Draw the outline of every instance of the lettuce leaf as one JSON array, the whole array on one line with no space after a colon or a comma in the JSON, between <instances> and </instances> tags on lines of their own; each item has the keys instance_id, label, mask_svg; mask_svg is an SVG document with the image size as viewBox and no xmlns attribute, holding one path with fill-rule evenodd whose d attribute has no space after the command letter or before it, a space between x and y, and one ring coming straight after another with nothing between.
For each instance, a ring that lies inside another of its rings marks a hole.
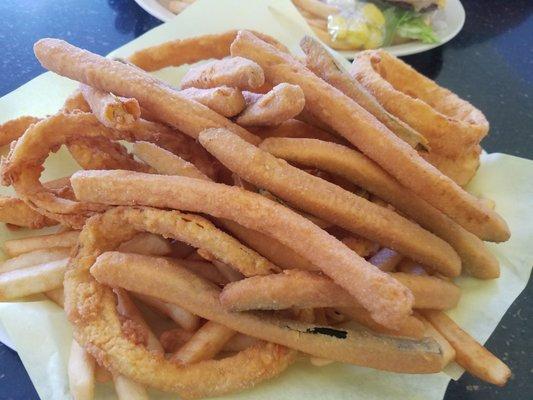
<instances>
[{"instance_id":1,"label":"lettuce leaf","mask_svg":"<svg viewBox=\"0 0 533 400\"><path fill-rule=\"evenodd\" d=\"M386 29L384 41L384 46L390 46L395 36L417 40L419 40L424 43L437 43L438 39L431 26L425 23L422 15L411 10L398 8L399 7L389 7L383 11L386 22Z\"/></svg>"}]
</instances>

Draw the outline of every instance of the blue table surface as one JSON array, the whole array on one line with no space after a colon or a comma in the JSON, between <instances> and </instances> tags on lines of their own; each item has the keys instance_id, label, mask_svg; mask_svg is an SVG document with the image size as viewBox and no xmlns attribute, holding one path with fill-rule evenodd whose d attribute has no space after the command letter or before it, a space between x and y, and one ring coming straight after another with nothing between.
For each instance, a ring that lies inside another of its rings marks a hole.
<instances>
[{"instance_id":1,"label":"blue table surface","mask_svg":"<svg viewBox=\"0 0 533 400\"><path fill-rule=\"evenodd\" d=\"M529 0L463 0L466 11L466 24L460 34L448 44L421 54L405 57L406 61L425 74L474 104L485 113L491 124L491 133L481 144L489 152L500 152L533 159L533 1ZM1 0L0 5L0 97L43 72L32 52L32 44L41 37L58 37L96 53L105 54L162 23L145 12L131 0ZM485 346L504 360L513 369L513 376L506 388L496 388L466 374L459 381L450 383L444 399L490 400L495 399L533 399L533 343L531 336L533 329L531 305L533 286L530 279L526 288L508 311ZM39 398L17 354L0 343L0 399L27 400Z\"/></svg>"}]
</instances>

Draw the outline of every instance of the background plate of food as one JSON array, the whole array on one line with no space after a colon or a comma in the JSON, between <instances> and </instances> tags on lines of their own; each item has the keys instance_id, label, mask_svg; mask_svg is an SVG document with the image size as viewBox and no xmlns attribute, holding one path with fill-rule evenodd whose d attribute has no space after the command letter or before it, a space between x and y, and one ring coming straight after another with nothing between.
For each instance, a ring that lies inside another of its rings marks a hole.
<instances>
[{"instance_id":1,"label":"background plate of food","mask_svg":"<svg viewBox=\"0 0 533 400\"><path fill-rule=\"evenodd\" d=\"M398 56L405 56L429 50L444 44L454 38L461 30L465 21L465 12L460 0L371 0L367 1L351 0L293 0L293 3L307 23L321 40L347 58L351 59L356 51L365 49L382 47L392 54ZM143 9L160 20L167 22L196 1L194 0L135 0Z\"/></svg>"}]
</instances>

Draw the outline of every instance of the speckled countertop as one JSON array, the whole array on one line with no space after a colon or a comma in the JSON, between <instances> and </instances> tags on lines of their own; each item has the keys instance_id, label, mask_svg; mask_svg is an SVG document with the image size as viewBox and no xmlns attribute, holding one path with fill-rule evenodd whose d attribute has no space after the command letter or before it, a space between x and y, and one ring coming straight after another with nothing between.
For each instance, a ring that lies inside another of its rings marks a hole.
<instances>
[{"instance_id":1,"label":"speckled countertop","mask_svg":"<svg viewBox=\"0 0 533 400\"><path fill-rule=\"evenodd\" d=\"M448 44L423 54L406 57L406 61L425 74L474 104L485 113L491 124L490 134L482 143L487 152L500 152L533 159L533 0L462 0L467 14L464 30ZM131 0L0 0L0 97L43 72L33 55L32 46L37 39L44 37L58 37L97 53L105 54L161 23L146 13ZM508 363L514 374L506 388L494 388L466 374L457 382L451 382L446 393L446 400L533 399L533 341L531 337L533 330L533 285L530 280L525 290L508 311L486 345ZM38 397L16 353L0 344L0 400L32 400Z\"/></svg>"}]
</instances>

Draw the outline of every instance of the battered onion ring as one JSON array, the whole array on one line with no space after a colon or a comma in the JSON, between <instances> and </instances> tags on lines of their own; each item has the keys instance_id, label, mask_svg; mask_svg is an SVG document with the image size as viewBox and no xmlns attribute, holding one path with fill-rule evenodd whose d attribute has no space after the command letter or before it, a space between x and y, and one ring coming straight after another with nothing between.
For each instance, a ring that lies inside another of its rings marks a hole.
<instances>
[{"instance_id":1,"label":"battered onion ring","mask_svg":"<svg viewBox=\"0 0 533 400\"><path fill-rule=\"evenodd\" d=\"M317 75L355 101L361 106L373 115L382 123L400 138L408 143L411 147L416 148L420 146L427 149L428 143L426 139L411 127L387 112L373 96L354 78L340 65L336 61L324 47L323 45L313 38L306 35L299 44L306 55L306 66Z\"/></svg>"},{"instance_id":2,"label":"battered onion ring","mask_svg":"<svg viewBox=\"0 0 533 400\"><path fill-rule=\"evenodd\" d=\"M219 129L211 129L200 133L199 140L203 146L229 169L256 186L269 190L277 196L303 210L352 232L391 248L422 263L452 276L460 274L460 260L449 244L391 210L377 206L368 201L329 182L309 174L242 140L227 130Z\"/></svg>"},{"instance_id":3,"label":"battered onion ring","mask_svg":"<svg viewBox=\"0 0 533 400\"><path fill-rule=\"evenodd\" d=\"M419 73L401 60L382 50L372 50L359 53L355 56L351 71L352 75L368 89L388 111L408 124L427 138L432 152L439 154L453 157L461 155L467 150L478 144L488 131L489 125L484 115L469 103L448 90L439 86L433 81Z\"/></svg>"},{"instance_id":4,"label":"battered onion ring","mask_svg":"<svg viewBox=\"0 0 533 400\"><path fill-rule=\"evenodd\" d=\"M225 310L218 300L221 289L166 259L110 252L100 255L89 271L101 283L111 286L121 286L130 291L158 297L162 300L179 305L208 320L217 322L242 333L308 353L320 357L325 357L344 362L397 372L420 373L435 372L443 367L443 359L440 347L431 338L425 338L419 341L405 338L395 338L376 334L357 328L337 328L329 326L302 322L263 313L232 313ZM157 275L152 272L157 269Z\"/></svg>"},{"instance_id":5,"label":"battered onion ring","mask_svg":"<svg viewBox=\"0 0 533 400\"><path fill-rule=\"evenodd\" d=\"M40 119L35 117L29 116L23 116L10 120L0 125L0 146L8 145L14 140L18 139L32 124L37 123Z\"/></svg>"},{"instance_id":6,"label":"battered onion ring","mask_svg":"<svg viewBox=\"0 0 533 400\"><path fill-rule=\"evenodd\" d=\"M309 221L279 204L267 199L263 196L234 187L183 177L154 175L123 171L79 171L72 176L71 181L77 198L86 201L94 201L106 204L120 204L124 205L141 204L164 208L170 208L200 212L219 218L230 219L250 229L256 230L277 240L302 256L321 269L352 294L366 308L372 313L374 319L384 325L393 327L411 312L412 296L407 289L357 255L336 239Z\"/></svg>"},{"instance_id":7,"label":"battered onion ring","mask_svg":"<svg viewBox=\"0 0 533 400\"><path fill-rule=\"evenodd\" d=\"M406 186L470 231L485 240L504 241L509 238L510 233L506 223L497 213L489 209L473 196L463 190L456 184L419 156L417 152L382 125L369 113L352 100L319 78L289 55L278 51L274 48L247 31L241 31L231 47L232 54L250 58L262 66L267 80L275 83L286 82L299 85L304 92L306 99L306 108L337 131Z\"/></svg>"},{"instance_id":8,"label":"battered onion ring","mask_svg":"<svg viewBox=\"0 0 533 400\"><path fill-rule=\"evenodd\" d=\"M237 88L243 90L253 90L262 86L265 82L264 74L260 66L254 62L245 58L239 57L231 57L220 60L215 60L196 66L190 67L183 77L180 83L181 88L185 89L193 87L207 89L222 86L228 86Z\"/></svg>"},{"instance_id":9,"label":"battered onion ring","mask_svg":"<svg viewBox=\"0 0 533 400\"><path fill-rule=\"evenodd\" d=\"M477 145L472 149L457 157L448 157L437 154L433 152L421 152L421 156L434 166L461 186L467 185L474 175L479 167L480 163L481 146Z\"/></svg>"},{"instance_id":10,"label":"battered onion ring","mask_svg":"<svg viewBox=\"0 0 533 400\"><path fill-rule=\"evenodd\" d=\"M357 151L337 144L310 139L270 138L261 143L260 148L280 158L306 166L315 168L339 175L383 199L427 229L434 233L449 243L456 251L460 257L467 272L475 277L488 279L499 277L499 268L498 261L479 238L466 230L411 191L401 185L378 165ZM447 275L446 271L439 271Z\"/></svg>"},{"instance_id":11,"label":"battered onion ring","mask_svg":"<svg viewBox=\"0 0 533 400\"><path fill-rule=\"evenodd\" d=\"M129 57L129 61L146 71L155 71L170 66L179 66L185 64L191 64L206 59L221 59L230 55L230 46L239 31L233 30L218 34L212 34L177 40L167 42L138 51ZM253 32L260 37L280 49L281 51L288 52L288 49L270 36L256 32Z\"/></svg>"},{"instance_id":12,"label":"battered onion ring","mask_svg":"<svg viewBox=\"0 0 533 400\"><path fill-rule=\"evenodd\" d=\"M184 367L180 366L165 359L163 355L150 352L147 348L138 345L124 335L117 310L115 297L111 289L98 283L89 273L89 269L100 253L114 249L138 232L130 223L132 218L137 220L137 229L170 236L183 234L178 228L172 227L171 216L175 212L150 209L115 208L104 214L96 216L88 220L80 236L80 244L65 276L65 309L70 320L74 325L74 337L99 363L114 373L122 374L143 384L162 390L176 392L186 399L215 396L250 387L263 380L279 374L294 360L295 352L278 345L262 343L231 357L221 360L206 361ZM160 229L159 222L163 222L165 226Z\"/></svg>"},{"instance_id":13,"label":"battered onion ring","mask_svg":"<svg viewBox=\"0 0 533 400\"><path fill-rule=\"evenodd\" d=\"M257 95L254 93L245 94L246 100L248 104L247 108L237 117L236 121L239 125L246 126L276 126L298 115L303 109L305 105L305 99L302 90L297 86L284 83L280 83L265 95Z\"/></svg>"},{"instance_id":14,"label":"battered onion ring","mask_svg":"<svg viewBox=\"0 0 533 400\"><path fill-rule=\"evenodd\" d=\"M62 144L67 144L74 139L81 137L106 137L114 140L121 139L131 139L125 132L110 130L99 123L94 115L86 113L66 114L60 113L45 119L30 127L11 150L7 158L2 160L2 180L5 185L12 185L19 196L32 208L40 213L65 225L80 229L86 218L96 212L100 212L106 209L102 205L83 203L59 197L56 193L42 185L39 180L43 167L43 163L51 151L57 151Z\"/></svg>"},{"instance_id":15,"label":"battered onion ring","mask_svg":"<svg viewBox=\"0 0 533 400\"><path fill-rule=\"evenodd\" d=\"M226 127L252 143L259 143L259 138L198 102L186 98L164 83L133 66L105 58L78 48L58 39L40 39L34 46L34 51L37 57L44 67L59 74L89 85L93 87L125 97L137 99L140 105L161 120L195 139L202 130L214 127Z\"/></svg>"},{"instance_id":16,"label":"battered onion ring","mask_svg":"<svg viewBox=\"0 0 533 400\"><path fill-rule=\"evenodd\" d=\"M0 221L2 222L20 227L26 227L32 229L39 229L48 226L52 226L57 224L57 222L46 217L33 210L23 201L17 198L11 197L0 197Z\"/></svg>"}]
</instances>

